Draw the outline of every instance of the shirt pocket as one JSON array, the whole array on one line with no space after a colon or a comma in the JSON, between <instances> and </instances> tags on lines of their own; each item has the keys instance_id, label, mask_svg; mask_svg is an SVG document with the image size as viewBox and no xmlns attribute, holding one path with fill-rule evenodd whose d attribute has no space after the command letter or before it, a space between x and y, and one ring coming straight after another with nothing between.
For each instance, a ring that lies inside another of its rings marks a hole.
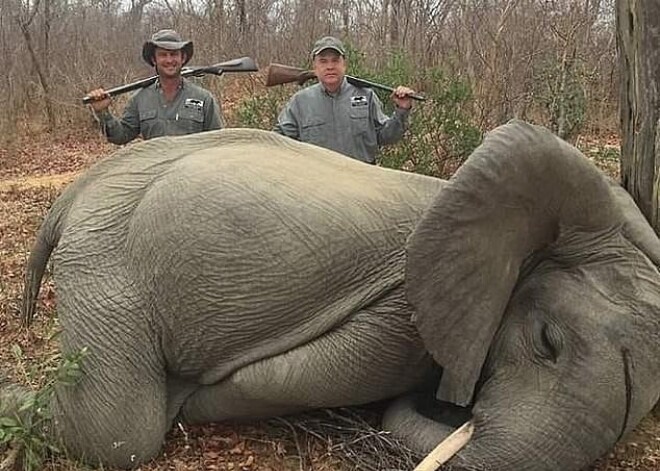
<instances>
[{"instance_id":1,"label":"shirt pocket","mask_svg":"<svg viewBox=\"0 0 660 471\"><path fill-rule=\"evenodd\" d=\"M201 106L184 106L180 110L177 118L179 122L179 125L185 133L191 133L203 131L204 119L204 112Z\"/></svg>"},{"instance_id":2,"label":"shirt pocket","mask_svg":"<svg viewBox=\"0 0 660 471\"><path fill-rule=\"evenodd\" d=\"M140 111L140 121L141 123L146 122L148 122L155 119L157 115L157 110L153 109L149 110Z\"/></svg>"},{"instance_id":3,"label":"shirt pocket","mask_svg":"<svg viewBox=\"0 0 660 471\"><path fill-rule=\"evenodd\" d=\"M140 120L140 132L145 139L149 139L154 137L158 137L164 135L164 129L162 125L159 125L159 121L157 118L158 113L156 109L148 109L146 110L140 110L139 116Z\"/></svg>"},{"instance_id":4,"label":"shirt pocket","mask_svg":"<svg viewBox=\"0 0 660 471\"><path fill-rule=\"evenodd\" d=\"M369 129L369 110L368 106L352 106L349 113L351 130L354 135L366 134Z\"/></svg>"},{"instance_id":5,"label":"shirt pocket","mask_svg":"<svg viewBox=\"0 0 660 471\"><path fill-rule=\"evenodd\" d=\"M300 134L300 139L302 142L315 143L322 143L324 135L324 130L326 122L322 118L314 117L307 120L301 125Z\"/></svg>"},{"instance_id":6,"label":"shirt pocket","mask_svg":"<svg viewBox=\"0 0 660 471\"><path fill-rule=\"evenodd\" d=\"M184 106L179 113L179 119L187 120L192 121L198 123L203 123L204 119L204 115L202 107L188 107Z\"/></svg>"}]
</instances>

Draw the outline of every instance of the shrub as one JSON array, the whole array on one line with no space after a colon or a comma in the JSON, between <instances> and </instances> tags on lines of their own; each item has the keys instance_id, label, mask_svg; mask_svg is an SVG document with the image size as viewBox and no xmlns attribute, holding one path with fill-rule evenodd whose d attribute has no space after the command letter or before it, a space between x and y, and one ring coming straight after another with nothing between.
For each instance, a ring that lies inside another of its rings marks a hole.
<instances>
[{"instance_id":1,"label":"shrub","mask_svg":"<svg viewBox=\"0 0 660 471\"><path fill-rule=\"evenodd\" d=\"M24 471L34 471L42 468L43 462L49 452L59 453L59 449L51 432L52 411L51 406L56 388L73 385L81 376L81 363L87 352L85 348L74 354L63 357L59 352L33 368L24 370L28 380L43 383L36 392L22 393L18 387L4 386L1 392L10 395L14 392L14 397L9 397L8 400L18 399L16 413L8 416L0 416L0 450L4 447L11 447L15 450L19 450L19 462ZM12 351L16 360L22 364L27 362L22 351L18 345L13 345Z\"/></svg>"},{"instance_id":2,"label":"shrub","mask_svg":"<svg viewBox=\"0 0 660 471\"><path fill-rule=\"evenodd\" d=\"M233 115L233 119L238 127L258 128L259 129L272 130L277 122L278 115L290 96L290 87L277 86L268 89L262 94L251 96L241 101Z\"/></svg>"},{"instance_id":3,"label":"shrub","mask_svg":"<svg viewBox=\"0 0 660 471\"><path fill-rule=\"evenodd\" d=\"M407 85L422 91L427 101L414 103L414 109L409 118L408 129L403 139L397 145L382 147L379 162L382 166L441 177L449 177L481 142L481 131L471 123L467 112L471 107L472 95L469 85L459 79L446 77L441 69L437 68L422 70L416 69L403 52L396 52L391 54L384 65L377 71L371 70L364 65L363 56L350 48L348 53L351 66L350 74L376 82L395 86L400 84ZM385 114L393 113L394 106L388 92L376 90L383 103Z\"/></svg>"},{"instance_id":4,"label":"shrub","mask_svg":"<svg viewBox=\"0 0 660 471\"><path fill-rule=\"evenodd\" d=\"M534 94L535 100L544 110L547 114L550 129L563 139L570 140L579 134L586 119L586 113L587 101L583 84L586 77L581 70L579 61L563 63L553 58L545 63L536 80Z\"/></svg>"}]
</instances>

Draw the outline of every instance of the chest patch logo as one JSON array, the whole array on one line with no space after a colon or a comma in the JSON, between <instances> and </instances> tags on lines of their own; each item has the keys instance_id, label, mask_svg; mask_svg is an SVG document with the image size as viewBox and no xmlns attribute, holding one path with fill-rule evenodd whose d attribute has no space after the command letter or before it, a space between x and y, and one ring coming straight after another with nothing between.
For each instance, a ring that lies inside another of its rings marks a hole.
<instances>
[{"instance_id":1,"label":"chest patch logo","mask_svg":"<svg viewBox=\"0 0 660 471\"><path fill-rule=\"evenodd\" d=\"M193 99L194 98L189 98L185 100L184 105L185 108L200 110L200 112L203 108L204 103L203 100Z\"/></svg>"},{"instance_id":2,"label":"chest patch logo","mask_svg":"<svg viewBox=\"0 0 660 471\"><path fill-rule=\"evenodd\" d=\"M351 99L351 105L352 107L356 107L367 106L368 104L367 97L365 96L352 96Z\"/></svg>"}]
</instances>

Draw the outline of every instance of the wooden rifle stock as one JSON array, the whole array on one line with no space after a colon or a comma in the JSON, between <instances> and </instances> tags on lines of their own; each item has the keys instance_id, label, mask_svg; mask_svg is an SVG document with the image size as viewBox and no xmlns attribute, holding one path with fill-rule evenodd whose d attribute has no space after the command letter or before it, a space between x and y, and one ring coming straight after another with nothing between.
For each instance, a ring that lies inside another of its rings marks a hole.
<instances>
[{"instance_id":1,"label":"wooden rifle stock","mask_svg":"<svg viewBox=\"0 0 660 471\"><path fill-rule=\"evenodd\" d=\"M210 66L190 67L183 68L181 72L181 77L200 76L207 74L221 75L226 72L255 72L259 70L256 63L251 57L242 57L242 58L230 60L225 62L215 64ZM157 81L159 75L156 75L128 84L120 86L107 90L107 96L111 97L149 86ZM88 104L93 101L90 96L85 96L82 100L83 104Z\"/></svg>"},{"instance_id":2,"label":"wooden rifle stock","mask_svg":"<svg viewBox=\"0 0 660 471\"><path fill-rule=\"evenodd\" d=\"M290 66L275 63L271 63L268 68L266 83L267 87L289 83L296 83L301 86L307 81L316 78L315 74L311 71L306 70ZM347 75L345 75L346 80L353 85L362 88L374 88L389 92L393 92L394 88L389 86ZM421 95L413 94L411 98L418 101L424 101L427 99Z\"/></svg>"}]
</instances>

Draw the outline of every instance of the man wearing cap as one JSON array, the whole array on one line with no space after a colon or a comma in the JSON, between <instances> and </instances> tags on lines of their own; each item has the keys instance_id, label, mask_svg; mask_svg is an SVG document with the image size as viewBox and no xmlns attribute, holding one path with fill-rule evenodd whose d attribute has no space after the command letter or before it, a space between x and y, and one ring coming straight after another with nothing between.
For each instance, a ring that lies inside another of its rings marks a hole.
<instances>
[{"instance_id":1,"label":"man wearing cap","mask_svg":"<svg viewBox=\"0 0 660 471\"><path fill-rule=\"evenodd\" d=\"M391 95L396 108L390 118L383 113L382 104L377 95L370 89L357 87L347 82L345 75L347 66L345 48L339 39L328 36L318 40L312 49L313 71L320 82L299 91L292 97L280 114L274 131L294 139L324 147L365 162L374 164L379 146L395 143L402 138L412 103L413 89L401 86L397 87Z\"/></svg>"},{"instance_id":2,"label":"man wearing cap","mask_svg":"<svg viewBox=\"0 0 660 471\"><path fill-rule=\"evenodd\" d=\"M193 41L183 41L177 31L164 29L157 32L143 45L142 54L144 60L156 69L158 80L153 84L140 90L130 98L121 118L116 118L108 109L111 99L103 89L98 89L88 93L92 100L91 105L109 142L116 144L125 144L141 134L144 140L167 135L182 135L222 128L219 107L214 97L206 90L194 84L181 76L182 67L190 60L193 54Z\"/></svg>"}]
</instances>

